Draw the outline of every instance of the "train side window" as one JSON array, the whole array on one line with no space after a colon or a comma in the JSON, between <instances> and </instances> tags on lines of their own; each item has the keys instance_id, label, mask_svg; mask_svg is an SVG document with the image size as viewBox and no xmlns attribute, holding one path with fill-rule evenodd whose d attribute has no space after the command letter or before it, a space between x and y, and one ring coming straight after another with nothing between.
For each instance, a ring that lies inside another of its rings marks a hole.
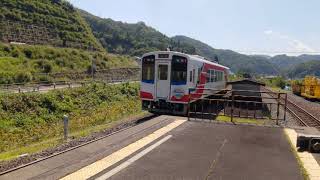
<instances>
[{"instance_id":1,"label":"train side window","mask_svg":"<svg viewBox=\"0 0 320 180\"><path fill-rule=\"evenodd\" d=\"M208 70L206 74L206 82L211 82L210 77L211 77L210 73L211 75L211 70Z\"/></svg>"},{"instance_id":2,"label":"train side window","mask_svg":"<svg viewBox=\"0 0 320 180\"><path fill-rule=\"evenodd\" d=\"M193 69L193 71L192 82L195 83L195 69Z\"/></svg>"},{"instance_id":3,"label":"train side window","mask_svg":"<svg viewBox=\"0 0 320 180\"><path fill-rule=\"evenodd\" d=\"M198 68L198 72L197 83L198 85L200 83L201 73L201 68Z\"/></svg>"},{"instance_id":4,"label":"train side window","mask_svg":"<svg viewBox=\"0 0 320 180\"><path fill-rule=\"evenodd\" d=\"M213 70L211 72L211 82L215 82L216 81L215 77L216 79L216 72L217 71Z\"/></svg>"},{"instance_id":5,"label":"train side window","mask_svg":"<svg viewBox=\"0 0 320 180\"><path fill-rule=\"evenodd\" d=\"M221 72L220 70L218 73L217 81L219 81L219 83L222 79Z\"/></svg>"},{"instance_id":6,"label":"train side window","mask_svg":"<svg viewBox=\"0 0 320 180\"><path fill-rule=\"evenodd\" d=\"M223 72L219 71L219 81L223 81Z\"/></svg>"}]
</instances>

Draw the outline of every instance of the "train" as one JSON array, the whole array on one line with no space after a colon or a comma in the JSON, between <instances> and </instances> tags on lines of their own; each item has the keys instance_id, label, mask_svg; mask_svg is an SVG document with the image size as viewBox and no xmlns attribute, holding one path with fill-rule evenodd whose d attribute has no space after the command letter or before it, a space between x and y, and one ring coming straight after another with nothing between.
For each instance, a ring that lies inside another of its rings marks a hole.
<instances>
[{"instance_id":1,"label":"train","mask_svg":"<svg viewBox=\"0 0 320 180\"><path fill-rule=\"evenodd\" d=\"M179 52L169 51L156 51L154 52L146 53L141 58L141 79L140 96L142 103L142 109L155 113L167 113L181 115L185 115L187 112L187 108L188 104L191 100L194 101L205 96L206 89L221 90L225 89L230 69L229 68L218 63L197 55L192 55ZM190 99L190 94L194 95Z\"/></svg>"},{"instance_id":2,"label":"train","mask_svg":"<svg viewBox=\"0 0 320 180\"><path fill-rule=\"evenodd\" d=\"M320 79L316 77L312 76L307 76L302 80L304 81L292 81L291 84L292 92L297 95L304 97L308 99L316 100L320 100Z\"/></svg>"}]
</instances>

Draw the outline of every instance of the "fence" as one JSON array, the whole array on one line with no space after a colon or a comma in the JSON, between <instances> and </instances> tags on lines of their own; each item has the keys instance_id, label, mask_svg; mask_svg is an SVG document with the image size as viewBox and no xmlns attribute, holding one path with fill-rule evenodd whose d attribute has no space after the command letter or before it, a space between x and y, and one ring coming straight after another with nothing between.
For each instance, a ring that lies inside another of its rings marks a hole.
<instances>
[{"instance_id":1,"label":"fence","mask_svg":"<svg viewBox=\"0 0 320 180\"><path fill-rule=\"evenodd\" d=\"M286 119L287 93L263 91L232 90L219 90L211 89L200 88L196 89L189 89L188 117L189 121L191 118L198 119L208 119L213 120L217 118L217 116L229 116L232 123L235 117L240 118L267 119L271 120L275 120L277 125L279 124L279 121L285 121Z\"/></svg>"},{"instance_id":2,"label":"fence","mask_svg":"<svg viewBox=\"0 0 320 180\"><path fill-rule=\"evenodd\" d=\"M55 89L69 88L82 86L89 83L96 81L106 83L113 83L124 82L139 81L139 68L122 68L120 69L114 69L104 70L98 71L92 74L83 72L83 73L79 72L69 73L64 73L38 74L47 77L53 77L53 79L61 79L65 78L69 80L62 81L56 80L48 81L44 81L24 83L0 84L0 92L9 93L31 92L40 91L46 91L50 90Z\"/></svg>"}]
</instances>

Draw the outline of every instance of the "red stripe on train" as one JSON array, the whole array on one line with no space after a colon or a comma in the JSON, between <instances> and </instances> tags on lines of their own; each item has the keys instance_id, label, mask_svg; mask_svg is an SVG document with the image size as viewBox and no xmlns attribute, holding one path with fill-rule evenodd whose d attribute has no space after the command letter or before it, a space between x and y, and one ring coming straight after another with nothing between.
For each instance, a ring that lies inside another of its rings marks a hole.
<instances>
[{"instance_id":1,"label":"red stripe on train","mask_svg":"<svg viewBox=\"0 0 320 180\"><path fill-rule=\"evenodd\" d=\"M174 96L171 97L171 101L182 102L188 102L189 100L189 96L187 95L182 96L184 97L179 98L179 99Z\"/></svg>"},{"instance_id":2,"label":"red stripe on train","mask_svg":"<svg viewBox=\"0 0 320 180\"><path fill-rule=\"evenodd\" d=\"M140 91L140 98L149 99L153 99L153 95L151 93Z\"/></svg>"}]
</instances>

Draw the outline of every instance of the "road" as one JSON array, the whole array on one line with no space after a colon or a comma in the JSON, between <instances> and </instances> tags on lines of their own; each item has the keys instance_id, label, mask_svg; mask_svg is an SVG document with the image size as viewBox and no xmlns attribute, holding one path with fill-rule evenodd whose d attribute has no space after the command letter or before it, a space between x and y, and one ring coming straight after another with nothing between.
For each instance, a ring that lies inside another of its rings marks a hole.
<instances>
[{"instance_id":1,"label":"road","mask_svg":"<svg viewBox=\"0 0 320 180\"><path fill-rule=\"evenodd\" d=\"M106 179L188 179L233 179L260 180L279 179L302 180L298 164L291 150L282 128L259 127L255 126L236 125L186 121L183 117L161 116L88 145L13 172L0 177L1 180L6 179Z\"/></svg>"}]
</instances>

